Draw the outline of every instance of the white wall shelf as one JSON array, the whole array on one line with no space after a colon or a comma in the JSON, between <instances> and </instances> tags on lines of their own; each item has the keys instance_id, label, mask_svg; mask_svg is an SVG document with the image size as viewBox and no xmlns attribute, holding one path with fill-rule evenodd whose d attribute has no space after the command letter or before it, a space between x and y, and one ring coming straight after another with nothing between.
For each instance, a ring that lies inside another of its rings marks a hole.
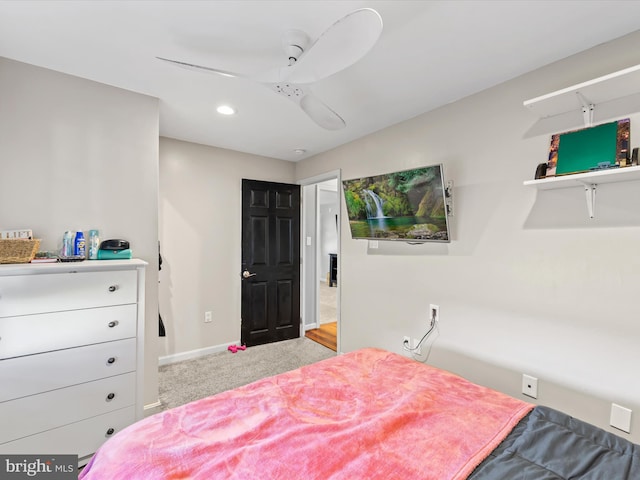
<instances>
[{"instance_id":1,"label":"white wall shelf","mask_svg":"<svg viewBox=\"0 0 640 480\"><path fill-rule=\"evenodd\" d=\"M524 101L522 105L541 118L526 132L525 137L537 136L546 133L555 133L577 128L587 127L610 120L618 119L630 114L640 111L640 64L625 69Z\"/></svg>"},{"instance_id":2,"label":"white wall shelf","mask_svg":"<svg viewBox=\"0 0 640 480\"><path fill-rule=\"evenodd\" d=\"M554 189L584 187L587 203L588 212L590 218L594 218L595 200L595 195L597 184L614 183L628 181L640 181L640 166L626 167L595 171L534 180L524 181L523 185L537 188L539 190L550 190Z\"/></svg>"},{"instance_id":3,"label":"white wall shelf","mask_svg":"<svg viewBox=\"0 0 640 480\"><path fill-rule=\"evenodd\" d=\"M610 120L618 119L640 111L640 64L625 69L524 101L523 105L541 118L525 133L525 138L546 133L555 133L584 127L588 127ZM523 185L545 190L578 187L584 187L589 218L594 218L596 188L598 184L640 180L640 166L632 166L526 181Z\"/></svg>"}]
</instances>

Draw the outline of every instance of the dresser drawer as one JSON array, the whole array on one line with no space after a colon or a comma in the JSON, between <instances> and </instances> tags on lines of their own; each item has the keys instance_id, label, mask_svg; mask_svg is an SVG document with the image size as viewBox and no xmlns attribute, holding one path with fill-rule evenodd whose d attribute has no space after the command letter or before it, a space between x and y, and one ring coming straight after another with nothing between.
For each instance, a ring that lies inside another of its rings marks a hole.
<instances>
[{"instance_id":1,"label":"dresser drawer","mask_svg":"<svg viewBox=\"0 0 640 480\"><path fill-rule=\"evenodd\" d=\"M2 384L0 391L0 402L48 391L116 375L136 371L136 338L122 340L34 355L13 358L0 361L0 377ZM108 362L112 357L114 362Z\"/></svg>"},{"instance_id":2,"label":"dresser drawer","mask_svg":"<svg viewBox=\"0 0 640 480\"><path fill-rule=\"evenodd\" d=\"M92 454L108 439L135 421L135 407L128 407L107 414L94 417L86 420L6 443L0 445L0 454L77 454L81 459ZM79 462L83 464L87 462Z\"/></svg>"},{"instance_id":3,"label":"dresser drawer","mask_svg":"<svg viewBox=\"0 0 640 480\"><path fill-rule=\"evenodd\" d=\"M122 339L136 337L137 315L137 305L123 305L118 306L15 317L0 318L0 359L8 358Z\"/></svg>"},{"instance_id":4,"label":"dresser drawer","mask_svg":"<svg viewBox=\"0 0 640 480\"><path fill-rule=\"evenodd\" d=\"M106 271L75 273L38 274L0 277L0 317L4 317L61 311L106 306L137 303L137 273L134 269L124 271Z\"/></svg>"},{"instance_id":5,"label":"dresser drawer","mask_svg":"<svg viewBox=\"0 0 640 480\"><path fill-rule=\"evenodd\" d=\"M2 443L24 437L79 421L129 406L134 405L135 401L136 373L130 373L108 378L18 399L0 403L0 416L3 420L3 425L0 431L0 450Z\"/></svg>"}]
</instances>

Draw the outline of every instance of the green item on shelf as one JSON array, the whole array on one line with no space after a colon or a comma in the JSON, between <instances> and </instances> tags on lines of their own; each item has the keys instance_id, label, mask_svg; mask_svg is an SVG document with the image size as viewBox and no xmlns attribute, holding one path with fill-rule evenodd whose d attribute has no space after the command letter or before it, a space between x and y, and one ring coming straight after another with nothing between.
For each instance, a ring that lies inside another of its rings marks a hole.
<instances>
[{"instance_id":1,"label":"green item on shelf","mask_svg":"<svg viewBox=\"0 0 640 480\"><path fill-rule=\"evenodd\" d=\"M617 157L617 138L618 122L611 122L605 124L560 135L558 151L557 165L555 175L577 173L588 171L602 163L607 163L615 166Z\"/></svg>"},{"instance_id":2,"label":"green item on shelf","mask_svg":"<svg viewBox=\"0 0 640 480\"><path fill-rule=\"evenodd\" d=\"M98 260L115 260L132 259L132 249L116 250L104 250L100 249L98 252Z\"/></svg>"}]
</instances>

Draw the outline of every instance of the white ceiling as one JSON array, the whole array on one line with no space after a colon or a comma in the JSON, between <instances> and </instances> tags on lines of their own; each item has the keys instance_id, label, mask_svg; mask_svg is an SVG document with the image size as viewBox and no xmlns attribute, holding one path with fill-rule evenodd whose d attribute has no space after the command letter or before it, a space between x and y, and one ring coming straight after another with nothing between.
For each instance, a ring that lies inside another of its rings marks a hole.
<instances>
[{"instance_id":1,"label":"white ceiling","mask_svg":"<svg viewBox=\"0 0 640 480\"><path fill-rule=\"evenodd\" d=\"M279 1L268 0L202 1L0 1L0 56L6 57L160 98L160 133L164 136L270 157L295 161L330 149L451 102L570 55L636 30L640 16L640 1L543 1L472 0L426 1L317 1L313 0ZM313 85L314 93L344 118L348 126L340 131L325 130L314 123L293 103L251 80L201 73L175 67L155 59L159 56L251 75L287 63L280 43L283 32L294 27L306 31L313 40L345 14L364 6L378 10L385 26L378 42L364 58L346 69ZM233 117L222 117L214 111L219 103L231 103L239 112ZM306 154L294 154L295 149L306 149Z\"/></svg>"}]
</instances>

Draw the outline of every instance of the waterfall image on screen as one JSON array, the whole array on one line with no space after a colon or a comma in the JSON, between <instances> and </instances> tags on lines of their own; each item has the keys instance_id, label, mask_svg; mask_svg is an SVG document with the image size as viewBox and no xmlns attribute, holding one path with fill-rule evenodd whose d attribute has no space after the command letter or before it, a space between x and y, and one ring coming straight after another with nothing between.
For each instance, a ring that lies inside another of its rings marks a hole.
<instances>
[{"instance_id":1,"label":"waterfall image on screen","mask_svg":"<svg viewBox=\"0 0 640 480\"><path fill-rule=\"evenodd\" d=\"M343 190L352 237L358 239L396 240L411 242L449 242L449 231L446 213L442 165L430 166L375 176L343 181Z\"/></svg>"}]
</instances>

